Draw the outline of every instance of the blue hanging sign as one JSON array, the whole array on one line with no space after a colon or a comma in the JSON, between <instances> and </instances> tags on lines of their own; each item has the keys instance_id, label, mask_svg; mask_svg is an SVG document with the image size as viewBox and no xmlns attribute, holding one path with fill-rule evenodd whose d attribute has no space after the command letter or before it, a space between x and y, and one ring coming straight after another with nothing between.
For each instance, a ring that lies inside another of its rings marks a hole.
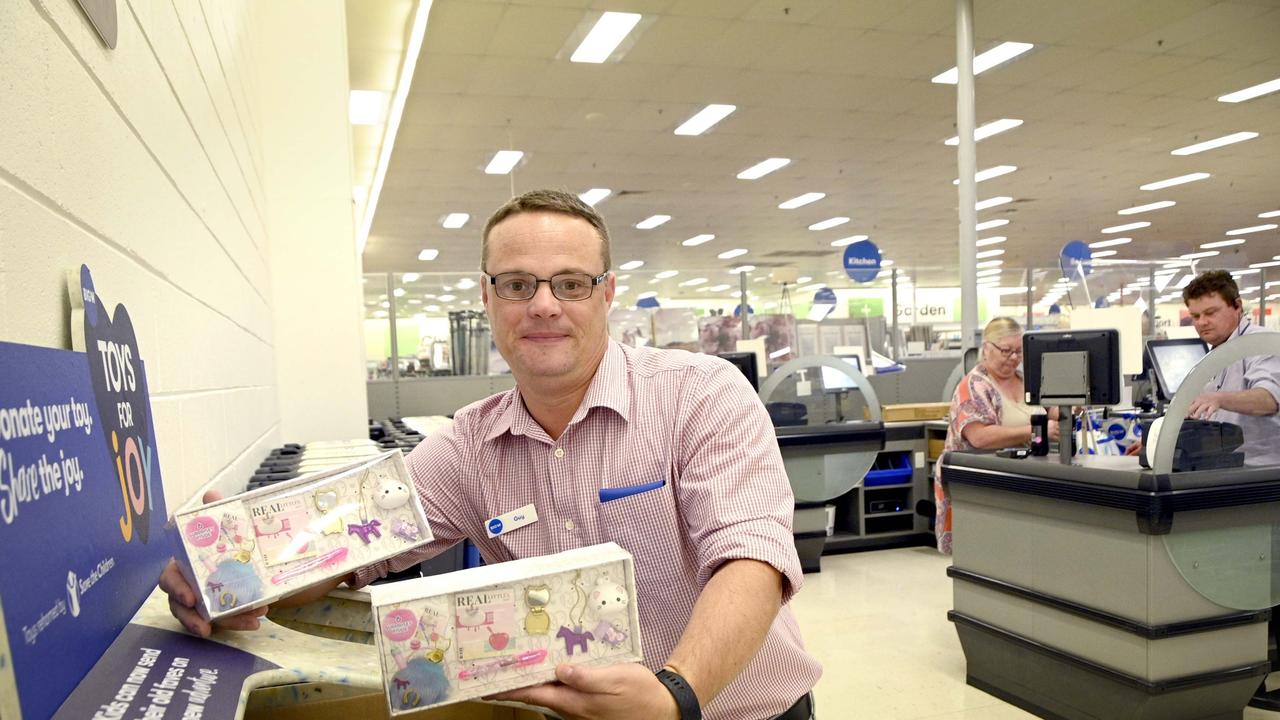
<instances>
[{"instance_id":1,"label":"blue hanging sign","mask_svg":"<svg viewBox=\"0 0 1280 720\"><path fill-rule=\"evenodd\" d=\"M813 300L813 304L828 304L833 305L838 301L835 293L830 287L823 287L816 292Z\"/></svg>"},{"instance_id":2,"label":"blue hanging sign","mask_svg":"<svg viewBox=\"0 0 1280 720\"><path fill-rule=\"evenodd\" d=\"M637 299L636 308L639 309L655 309L660 307L660 304L656 296L648 296Z\"/></svg>"},{"instance_id":3,"label":"blue hanging sign","mask_svg":"<svg viewBox=\"0 0 1280 720\"><path fill-rule=\"evenodd\" d=\"M733 315L736 317L740 316L742 307L741 303L734 308ZM749 315L755 315L754 307L749 304L747 306L747 311Z\"/></svg>"},{"instance_id":4,"label":"blue hanging sign","mask_svg":"<svg viewBox=\"0 0 1280 720\"><path fill-rule=\"evenodd\" d=\"M873 281L881 271L881 256L877 246L868 239L847 245L843 257L843 266L849 278L856 282L865 283Z\"/></svg>"},{"instance_id":5,"label":"blue hanging sign","mask_svg":"<svg viewBox=\"0 0 1280 720\"><path fill-rule=\"evenodd\" d=\"M1092 252L1086 243L1077 240L1068 242L1060 251L1060 268L1064 277L1075 278L1081 273L1077 269L1078 265L1086 276L1091 273L1091 267Z\"/></svg>"}]
</instances>

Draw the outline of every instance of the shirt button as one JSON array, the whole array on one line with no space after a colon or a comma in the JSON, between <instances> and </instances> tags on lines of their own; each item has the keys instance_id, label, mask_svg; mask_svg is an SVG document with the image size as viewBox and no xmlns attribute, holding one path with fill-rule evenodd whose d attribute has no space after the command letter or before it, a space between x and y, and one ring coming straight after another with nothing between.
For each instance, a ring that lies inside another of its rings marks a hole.
<instances>
[{"instance_id":1,"label":"shirt button","mask_svg":"<svg viewBox=\"0 0 1280 720\"><path fill-rule=\"evenodd\" d=\"M563 448L555 448L554 454L556 458L563 458L565 453Z\"/></svg>"},{"instance_id":2,"label":"shirt button","mask_svg":"<svg viewBox=\"0 0 1280 720\"><path fill-rule=\"evenodd\" d=\"M565 529L571 531L574 529L575 525L574 521L570 519L565 521Z\"/></svg>"}]
</instances>

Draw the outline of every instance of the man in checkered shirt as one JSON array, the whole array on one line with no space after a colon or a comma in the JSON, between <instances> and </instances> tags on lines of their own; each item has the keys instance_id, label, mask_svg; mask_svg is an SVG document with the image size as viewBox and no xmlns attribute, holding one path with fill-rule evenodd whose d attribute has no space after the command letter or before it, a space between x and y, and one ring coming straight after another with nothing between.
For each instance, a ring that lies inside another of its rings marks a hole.
<instances>
[{"instance_id":1,"label":"man in checkered shirt","mask_svg":"<svg viewBox=\"0 0 1280 720\"><path fill-rule=\"evenodd\" d=\"M472 540L489 564L614 540L633 554L646 662L597 668L563 664L557 668L558 682L506 693L500 697L548 707L569 718L658 719L803 720L813 717L810 691L822 673L819 663L806 651L788 601L804 582L791 535L793 500L769 417L741 372L715 356L625 346L608 339L607 315L615 294L607 229L601 216L570 193L540 190L523 194L500 207L486 224L482 249L483 297L497 347L512 369L517 387L459 409L452 426L428 437L407 458L436 539L428 546L356 572L348 581L356 587L440 553L464 538ZM206 636L212 629L194 611L195 595L172 566L160 578L174 613L190 631ZM488 520L533 505L538 521L489 538ZM219 622L240 629L256 628L261 609ZM332 583L300 592L291 601L315 598L330 590ZM667 689L683 681L697 698Z\"/></svg>"}]
</instances>

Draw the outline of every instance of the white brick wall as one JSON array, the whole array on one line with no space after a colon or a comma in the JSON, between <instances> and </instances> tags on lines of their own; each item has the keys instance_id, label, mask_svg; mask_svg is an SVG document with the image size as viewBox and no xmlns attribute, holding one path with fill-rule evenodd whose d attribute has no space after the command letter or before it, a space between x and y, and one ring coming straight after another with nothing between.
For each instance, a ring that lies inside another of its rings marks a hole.
<instances>
[{"instance_id":1,"label":"white brick wall","mask_svg":"<svg viewBox=\"0 0 1280 720\"><path fill-rule=\"evenodd\" d=\"M118 49L106 49L73 1L64 0L4 0L0 2L0 340L70 349L65 271L87 263L104 303L129 307L147 369L168 504L172 508L208 482L227 489L240 485L269 449L285 441L358 436L364 429L363 385L359 318L358 272L350 218L349 154L346 149L296 148L275 168L265 147L292 123L308 127L305 137L317 143L345 134L346 61L342 3L284 0L267 13L248 0L118 0ZM301 355L276 343L279 320L302 312L324 316L333 329L316 349L345 360L293 370ZM272 257L297 242L288 232L292 212L327 218L324 228L307 232L325 262L305 280ZM310 90L286 98L265 90L289 81L279 68L255 61L264 49L317 57L329 72L308 82ZM333 393L339 399L321 411L282 400L280 378ZM309 203L290 201L302 181ZM308 165L303 150L323 161Z\"/></svg>"}]
</instances>

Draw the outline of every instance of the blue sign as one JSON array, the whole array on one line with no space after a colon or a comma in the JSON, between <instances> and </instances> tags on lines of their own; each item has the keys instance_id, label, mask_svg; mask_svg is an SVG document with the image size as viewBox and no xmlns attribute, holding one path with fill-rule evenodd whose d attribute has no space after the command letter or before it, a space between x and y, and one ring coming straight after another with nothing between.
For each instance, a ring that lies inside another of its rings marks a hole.
<instances>
[{"instance_id":1,"label":"blue sign","mask_svg":"<svg viewBox=\"0 0 1280 720\"><path fill-rule=\"evenodd\" d=\"M735 307L733 314L735 317L740 316L742 307L741 303ZM748 315L752 315L755 314L754 308L748 303L747 308Z\"/></svg>"},{"instance_id":2,"label":"blue sign","mask_svg":"<svg viewBox=\"0 0 1280 720\"><path fill-rule=\"evenodd\" d=\"M877 246L869 240L863 240L847 246L843 256L843 266L849 278L856 282L865 283L873 281L879 273L881 268L881 256Z\"/></svg>"},{"instance_id":3,"label":"blue sign","mask_svg":"<svg viewBox=\"0 0 1280 720\"><path fill-rule=\"evenodd\" d=\"M834 291L830 287L825 287L818 290L814 295L813 304L829 304L834 305L837 301L837 297Z\"/></svg>"},{"instance_id":4,"label":"blue sign","mask_svg":"<svg viewBox=\"0 0 1280 720\"><path fill-rule=\"evenodd\" d=\"M167 517L144 372L127 314L117 306L115 322L108 324L106 311L95 307L100 301L90 283L73 290L73 306L80 297L93 297L84 307L87 354L0 342L0 480L0 610L4 625L0 643L0 678L8 674L16 688L22 717L50 717L108 648L152 590L173 549L162 530ZM87 331L95 314L100 329L111 331L98 337ZM99 372L106 385L100 394L94 375Z\"/></svg>"},{"instance_id":5,"label":"blue sign","mask_svg":"<svg viewBox=\"0 0 1280 720\"><path fill-rule=\"evenodd\" d=\"M1070 241L1060 250L1060 267L1064 277L1075 278L1082 273L1088 276L1091 272L1091 267L1092 252L1086 243L1079 241Z\"/></svg>"},{"instance_id":6,"label":"blue sign","mask_svg":"<svg viewBox=\"0 0 1280 720\"><path fill-rule=\"evenodd\" d=\"M659 307L659 300L654 296L647 296L638 299L636 306L639 309L654 309Z\"/></svg>"}]
</instances>

